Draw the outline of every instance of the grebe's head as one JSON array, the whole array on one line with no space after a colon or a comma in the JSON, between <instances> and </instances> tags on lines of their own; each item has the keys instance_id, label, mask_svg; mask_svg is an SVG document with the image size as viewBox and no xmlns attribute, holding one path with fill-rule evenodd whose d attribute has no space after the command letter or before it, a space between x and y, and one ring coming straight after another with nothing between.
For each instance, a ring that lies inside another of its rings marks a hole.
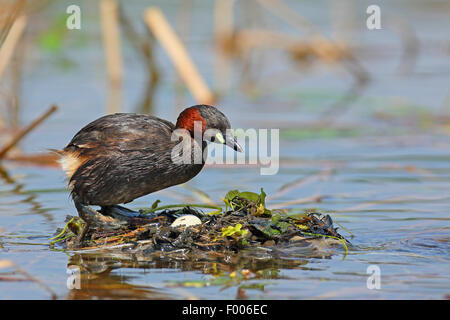
<instances>
[{"instance_id":1,"label":"grebe's head","mask_svg":"<svg viewBox=\"0 0 450 320\"><path fill-rule=\"evenodd\" d=\"M196 105L191 107L190 107L181 112L177 120L176 127L188 130L191 134L191 136L195 136L195 130L201 130L201 137L212 142L221 144L225 144L237 151L242 152L242 147L237 142L231 132L231 128L230 123L226 116L215 107L207 105Z\"/></svg>"}]
</instances>

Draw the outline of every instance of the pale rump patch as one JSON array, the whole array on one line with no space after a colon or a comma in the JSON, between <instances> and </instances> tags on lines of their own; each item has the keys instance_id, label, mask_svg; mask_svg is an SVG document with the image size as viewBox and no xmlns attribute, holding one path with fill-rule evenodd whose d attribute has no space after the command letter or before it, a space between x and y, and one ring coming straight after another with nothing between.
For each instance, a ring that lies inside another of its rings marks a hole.
<instances>
[{"instance_id":1,"label":"pale rump patch","mask_svg":"<svg viewBox=\"0 0 450 320\"><path fill-rule=\"evenodd\" d=\"M83 159L76 154L74 153L64 153L59 160L59 162L63 170L68 178L71 178L76 171L83 163Z\"/></svg>"}]
</instances>

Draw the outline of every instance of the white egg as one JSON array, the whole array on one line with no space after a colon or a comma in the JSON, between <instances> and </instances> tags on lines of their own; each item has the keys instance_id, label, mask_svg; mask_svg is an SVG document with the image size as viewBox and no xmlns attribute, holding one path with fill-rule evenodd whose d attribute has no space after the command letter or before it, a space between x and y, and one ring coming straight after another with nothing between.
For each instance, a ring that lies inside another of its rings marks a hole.
<instances>
[{"instance_id":1,"label":"white egg","mask_svg":"<svg viewBox=\"0 0 450 320\"><path fill-rule=\"evenodd\" d=\"M201 220L197 217L193 215L185 215L176 219L171 225L171 227L176 227L183 226L187 227L201 224Z\"/></svg>"}]
</instances>

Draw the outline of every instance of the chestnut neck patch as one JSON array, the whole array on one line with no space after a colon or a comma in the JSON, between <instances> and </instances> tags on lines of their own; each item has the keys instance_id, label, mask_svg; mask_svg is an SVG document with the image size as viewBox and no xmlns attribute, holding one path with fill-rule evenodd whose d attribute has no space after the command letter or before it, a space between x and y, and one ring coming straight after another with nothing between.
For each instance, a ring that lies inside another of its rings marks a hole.
<instances>
[{"instance_id":1,"label":"chestnut neck patch","mask_svg":"<svg viewBox=\"0 0 450 320\"><path fill-rule=\"evenodd\" d=\"M205 132L206 128L206 121L201 115L198 109L194 107L185 110L180 114L177 120L176 127L177 128L182 128L188 130L193 136L194 132L194 126L196 121L201 122L202 124L202 134Z\"/></svg>"}]
</instances>

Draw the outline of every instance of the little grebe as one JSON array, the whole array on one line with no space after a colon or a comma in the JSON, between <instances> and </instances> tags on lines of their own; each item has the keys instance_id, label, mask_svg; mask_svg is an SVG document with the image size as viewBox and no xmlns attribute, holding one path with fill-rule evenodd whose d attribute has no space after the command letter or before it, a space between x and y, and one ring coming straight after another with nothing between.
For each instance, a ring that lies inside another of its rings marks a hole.
<instances>
[{"instance_id":1,"label":"little grebe","mask_svg":"<svg viewBox=\"0 0 450 320\"><path fill-rule=\"evenodd\" d=\"M63 150L57 151L61 158L60 163L68 178L72 197L79 214L84 219L86 210L91 210L88 205L99 205L102 213L107 215L109 210L120 208L124 212L128 210L117 205L130 202L137 198L165 188L183 183L191 179L199 173L204 165L203 153L206 147L206 130L215 129L210 141L226 145L237 151L243 151L229 131L231 125L225 115L213 106L197 105L186 109L180 114L175 125L168 121L153 116L124 113L120 113L104 116L90 123L80 130ZM200 162L188 162L176 161L174 154L181 150L179 146L186 146L187 139L188 152L194 153L195 147L202 153ZM172 137L175 129L184 129L185 135L181 134L178 139ZM200 130L200 143L196 141L197 134Z\"/></svg>"}]
</instances>

